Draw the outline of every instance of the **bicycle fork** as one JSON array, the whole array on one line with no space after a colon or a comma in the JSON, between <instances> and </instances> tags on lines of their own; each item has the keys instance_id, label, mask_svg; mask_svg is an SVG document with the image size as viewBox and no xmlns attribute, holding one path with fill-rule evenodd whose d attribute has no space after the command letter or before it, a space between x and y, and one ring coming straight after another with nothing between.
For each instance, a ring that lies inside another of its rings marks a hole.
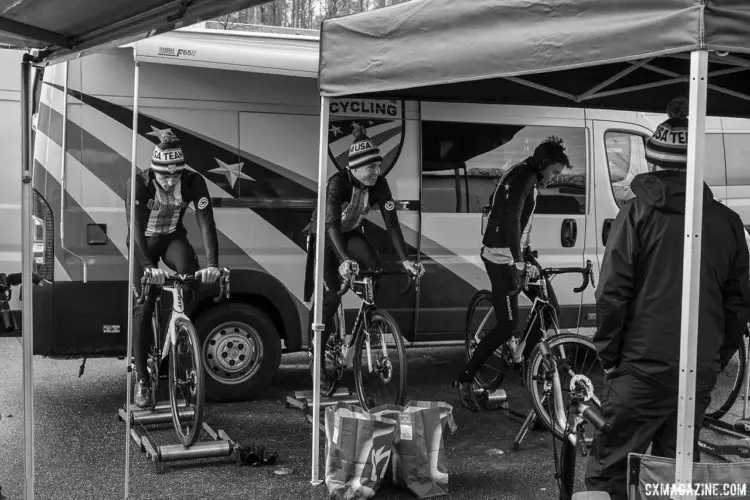
<instances>
[{"instance_id":1,"label":"bicycle fork","mask_svg":"<svg viewBox=\"0 0 750 500\"><path fill-rule=\"evenodd\" d=\"M543 362L546 366L546 376L547 380L551 379L552 385L552 392L555 417L559 426L564 433L567 427L567 413L564 406L561 383L556 363L555 356L546 342L543 341L538 344L544 360ZM576 445L576 437L572 434L569 438L574 446ZM551 425L555 425L554 421Z\"/></svg>"}]
</instances>

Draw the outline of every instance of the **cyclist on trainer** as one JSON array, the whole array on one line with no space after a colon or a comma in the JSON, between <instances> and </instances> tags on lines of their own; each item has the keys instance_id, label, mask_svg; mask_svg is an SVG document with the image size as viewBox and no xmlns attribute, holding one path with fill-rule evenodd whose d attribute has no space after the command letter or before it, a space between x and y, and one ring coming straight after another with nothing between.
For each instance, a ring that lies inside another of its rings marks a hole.
<instances>
[{"instance_id":1,"label":"cyclist on trainer","mask_svg":"<svg viewBox=\"0 0 750 500\"><path fill-rule=\"evenodd\" d=\"M379 149L367 135L364 127L354 124L354 141L349 151L349 163L347 168L336 173L328 179L325 226L326 232L326 245L324 259L323 323L325 327L321 340L321 346L325 347L329 334L333 329L333 319L341 299L337 294L340 280L358 274L360 265L366 268L379 267L379 256L372 244L365 238L361 224L371 208L378 204L392 243L404 268L414 276L420 276L425 272L421 264L407 259L406 247L398 219L393 198L387 180L380 175L381 154ZM305 302L310 301L313 287L314 237L317 218L314 212L313 217L305 231L309 237L305 285Z\"/></svg>"},{"instance_id":2,"label":"cyclist on trainer","mask_svg":"<svg viewBox=\"0 0 750 500\"><path fill-rule=\"evenodd\" d=\"M210 196L204 178L196 172L186 170L184 156L178 138L169 130L160 135L160 143L155 147L152 155L150 169L137 175L135 181L134 255L136 259L133 280L136 296L141 293L140 282L142 274L150 275L152 284L161 285L165 282L165 272L157 267L160 259L170 268L180 274L194 275L205 284L215 283L219 279L217 235ZM133 352L136 370L136 385L134 399L137 406L144 408L149 404L151 387L146 363L152 339L151 322L156 296L151 294L148 301L133 306ZM207 267L201 270L194 250L189 242L182 220L189 203L193 203L201 232L207 260ZM126 196L126 215L130 225L130 197ZM186 289L185 302L189 302L191 295Z\"/></svg>"},{"instance_id":3,"label":"cyclist on trainer","mask_svg":"<svg viewBox=\"0 0 750 500\"><path fill-rule=\"evenodd\" d=\"M494 351L511 338L517 326L518 298L509 296L527 272L530 279L537 279L538 273L537 264L528 245L532 218L536 203L538 185L546 186L566 168L571 167L562 139L548 136L535 150L532 156L508 169L502 177L490 198L491 209L483 239L481 253L492 287L492 300L496 321L495 327L485 335L476 348L470 360L459 374L456 383L459 399L462 405L473 411L479 410L472 387L472 382L479 368L487 361ZM557 309L557 302L552 289L548 286L551 302Z\"/></svg>"}]
</instances>

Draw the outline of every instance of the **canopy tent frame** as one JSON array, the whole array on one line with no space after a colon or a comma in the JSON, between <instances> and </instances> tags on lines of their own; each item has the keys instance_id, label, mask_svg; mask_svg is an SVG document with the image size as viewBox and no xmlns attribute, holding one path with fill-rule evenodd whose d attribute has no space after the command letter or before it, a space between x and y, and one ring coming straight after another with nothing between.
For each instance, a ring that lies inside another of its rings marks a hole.
<instances>
[{"instance_id":1,"label":"canopy tent frame","mask_svg":"<svg viewBox=\"0 0 750 500\"><path fill-rule=\"evenodd\" d=\"M689 124L683 284L680 346L677 457L674 481L679 484L691 483L694 435L698 287L700 280L703 172L705 156L705 115L750 118L750 105L744 73L750 66L750 38L745 27L750 20L750 6L733 0L675 0L667 4L645 0L630 0L626 5L618 0L553 0L530 4L522 0L509 0L501 5L491 0L415 0L368 13L326 20L321 27L321 55L319 82L322 97L389 99L432 102L463 102L606 109L661 113L673 96L689 92ZM319 198L326 196L326 185L319 185ZM313 464L313 483L317 478L317 466ZM318 167L322 173L327 166L321 161ZM656 81L654 72L664 78ZM318 233L318 246L324 242Z\"/></svg>"}]
</instances>

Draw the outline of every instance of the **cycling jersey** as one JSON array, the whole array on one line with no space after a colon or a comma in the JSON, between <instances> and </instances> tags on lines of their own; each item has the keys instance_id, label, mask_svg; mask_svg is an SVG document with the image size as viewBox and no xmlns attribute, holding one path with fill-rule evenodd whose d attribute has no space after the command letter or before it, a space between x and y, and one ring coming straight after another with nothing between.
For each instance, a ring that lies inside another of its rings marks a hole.
<instances>
[{"instance_id":1,"label":"cycling jersey","mask_svg":"<svg viewBox=\"0 0 750 500\"><path fill-rule=\"evenodd\" d=\"M149 246L153 246L155 240L185 237L186 233L182 219L187 208L192 202L194 206L206 253L207 267L218 267L218 242L211 200L205 180L200 174L186 170L172 192L168 193L158 185L151 170L136 175L135 192L135 219L134 224L135 256L142 267L158 267L149 250ZM126 195L126 214L130 224L130 197Z\"/></svg>"},{"instance_id":2,"label":"cycling jersey","mask_svg":"<svg viewBox=\"0 0 750 500\"><path fill-rule=\"evenodd\" d=\"M536 203L539 173L531 157L511 167L500 180L490 199L491 209L487 226L483 238L483 246L482 255L493 263L502 264L509 264L522 261L522 242L528 246L532 218Z\"/></svg>"},{"instance_id":3,"label":"cycling jersey","mask_svg":"<svg viewBox=\"0 0 750 500\"><path fill-rule=\"evenodd\" d=\"M389 185L385 177L380 177L372 187L363 186L349 171L343 170L333 175L328 181L325 225L328 238L341 261L349 258L345 243L342 238L342 234L360 229L362 222L373 206L378 205L392 243L400 260L407 260L406 248L402 232L397 217L395 205ZM314 232L316 217L314 212L312 221L308 227L308 233Z\"/></svg>"}]
</instances>

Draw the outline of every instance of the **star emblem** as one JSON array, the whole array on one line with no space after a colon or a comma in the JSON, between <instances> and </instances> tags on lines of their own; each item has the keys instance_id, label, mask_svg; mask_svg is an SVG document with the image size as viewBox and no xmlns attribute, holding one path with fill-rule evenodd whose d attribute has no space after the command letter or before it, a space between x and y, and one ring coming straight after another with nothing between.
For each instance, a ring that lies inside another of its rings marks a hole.
<instances>
[{"instance_id":1,"label":"star emblem","mask_svg":"<svg viewBox=\"0 0 750 500\"><path fill-rule=\"evenodd\" d=\"M154 136L158 139L160 138L161 134L162 134L167 131L171 131L171 128L159 129L155 127L152 125L150 125L152 132L149 132L145 134Z\"/></svg>"},{"instance_id":2,"label":"star emblem","mask_svg":"<svg viewBox=\"0 0 750 500\"><path fill-rule=\"evenodd\" d=\"M371 126L375 125L375 122L371 120L370 120L367 122L369 126Z\"/></svg>"},{"instance_id":3,"label":"star emblem","mask_svg":"<svg viewBox=\"0 0 750 500\"><path fill-rule=\"evenodd\" d=\"M332 125L330 129L330 132L334 135L332 136L336 137L343 132L342 131L341 128L334 125Z\"/></svg>"},{"instance_id":4,"label":"star emblem","mask_svg":"<svg viewBox=\"0 0 750 500\"><path fill-rule=\"evenodd\" d=\"M254 181L256 180L243 173L242 168L244 162L233 164L228 164L215 157L215 160L220 167L209 170L209 173L213 173L225 176L231 187L234 188L238 179L244 179Z\"/></svg>"}]
</instances>

